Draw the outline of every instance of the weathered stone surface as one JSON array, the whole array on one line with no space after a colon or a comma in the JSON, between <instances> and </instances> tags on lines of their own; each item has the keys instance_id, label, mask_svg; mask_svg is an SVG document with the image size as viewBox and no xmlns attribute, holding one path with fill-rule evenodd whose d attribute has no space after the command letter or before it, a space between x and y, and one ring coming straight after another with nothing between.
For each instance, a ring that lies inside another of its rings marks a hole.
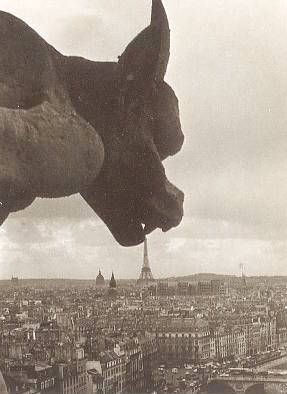
<instances>
[{"instance_id":1,"label":"weathered stone surface","mask_svg":"<svg viewBox=\"0 0 287 394\"><path fill-rule=\"evenodd\" d=\"M67 112L62 107L58 108L46 101L42 104L32 108L28 111L24 110L16 110L1 108L0 113L0 170L2 186L6 178L6 190L9 190L9 197L17 196L22 193L30 193L39 197L58 197L75 193L91 184L97 175L102 165L104 157L104 149L100 138L93 128L73 111ZM5 201L5 191L0 191L1 201Z\"/></svg>"},{"instance_id":2,"label":"weathered stone surface","mask_svg":"<svg viewBox=\"0 0 287 394\"><path fill-rule=\"evenodd\" d=\"M48 44L26 24L13 16L4 12L0 12L0 35L5 38L0 43L0 225L9 213L29 206L36 197L58 197L79 193L102 219L119 242L126 246L138 244L144 240L145 234L158 227L165 231L180 223L183 213L183 193L168 182L162 163L163 159L179 151L183 142L177 99L173 91L164 81L169 55L170 35L168 21L161 0L153 0L151 24L129 44L117 63L93 62L82 58L63 56Z\"/></svg>"},{"instance_id":3,"label":"weathered stone surface","mask_svg":"<svg viewBox=\"0 0 287 394\"><path fill-rule=\"evenodd\" d=\"M1 372L0 370L0 394L7 394L7 389Z\"/></svg>"}]
</instances>

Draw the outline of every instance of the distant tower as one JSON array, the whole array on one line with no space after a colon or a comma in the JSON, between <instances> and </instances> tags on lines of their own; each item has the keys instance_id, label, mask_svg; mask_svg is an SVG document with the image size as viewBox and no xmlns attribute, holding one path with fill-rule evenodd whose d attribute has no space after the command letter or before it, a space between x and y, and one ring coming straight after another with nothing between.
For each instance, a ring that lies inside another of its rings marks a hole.
<instances>
[{"instance_id":1,"label":"distant tower","mask_svg":"<svg viewBox=\"0 0 287 394\"><path fill-rule=\"evenodd\" d=\"M149 262L147 244L147 238L145 238L144 243L144 255L143 264L139 278L137 281L137 286L141 287L145 287L155 283L156 282L152 274Z\"/></svg>"},{"instance_id":2,"label":"distant tower","mask_svg":"<svg viewBox=\"0 0 287 394\"><path fill-rule=\"evenodd\" d=\"M244 265L245 264L241 263L240 262L239 267L241 271L242 284L244 288L245 287L247 286L246 277L244 271Z\"/></svg>"},{"instance_id":3,"label":"distant tower","mask_svg":"<svg viewBox=\"0 0 287 394\"><path fill-rule=\"evenodd\" d=\"M96 282L96 287L102 288L105 287L105 280L101 272L101 270L99 270L99 274L97 275Z\"/></svg>"},{"instance_id":4,"label":"distant tower","mask_svg":"<svg viewBox=\"0 0 287 394\"><path fill-rule=\"evenodd\" d=\"M112 275L109 283L109 286L107 294L108 297L115 298L117 297L117 286L116 281L114 277L114 273L112 271Z\"/></svg>"}]
</instances>

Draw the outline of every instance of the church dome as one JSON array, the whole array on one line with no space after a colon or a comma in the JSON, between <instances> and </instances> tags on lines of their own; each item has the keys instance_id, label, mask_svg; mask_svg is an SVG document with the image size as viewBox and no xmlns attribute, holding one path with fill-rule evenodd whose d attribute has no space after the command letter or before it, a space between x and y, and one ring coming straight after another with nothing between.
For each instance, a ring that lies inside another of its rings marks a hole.
<instances>
[{"instance_id":1,"label":"church dome","mask_svg":"<svg viewBox=\"0 0 287 394\"><path fill-rule=\"evenodd\" d=\"M99 274L97 275L96 282L96 286L99 287L105 287L105 280L100 270L99 269Z\"/></svg>"}]
</instances>

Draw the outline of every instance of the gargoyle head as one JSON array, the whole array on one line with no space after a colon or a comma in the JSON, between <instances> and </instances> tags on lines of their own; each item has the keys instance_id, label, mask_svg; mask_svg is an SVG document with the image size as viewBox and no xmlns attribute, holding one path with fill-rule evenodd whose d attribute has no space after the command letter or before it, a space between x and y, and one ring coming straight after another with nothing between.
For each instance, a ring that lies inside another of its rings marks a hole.
<instances>
[{"instance_id":1,"label":"gargoyle head","mask_svg":"<svg viewBox=\"0 0 287 394\"><path fill-rule=\"evenodd\" d=\"M153 0L151 23L127 47L119 59L118 64L112 66L114 76L111 91L106 87L101 109L102 125L94 124L103 141L105 149L105 158L103 166L93 185L81 193L84 198L106 224L118 242L126 247L141 243L146 235L158 227L166 231L180 223L183 213L183 193L167 180L162 162L165 158L178 152L181 148L184 139L181 129L177 97L172 89L164 80L169 58L170 34L168 20L161 0Z\"/></svg>"}]
</instances>

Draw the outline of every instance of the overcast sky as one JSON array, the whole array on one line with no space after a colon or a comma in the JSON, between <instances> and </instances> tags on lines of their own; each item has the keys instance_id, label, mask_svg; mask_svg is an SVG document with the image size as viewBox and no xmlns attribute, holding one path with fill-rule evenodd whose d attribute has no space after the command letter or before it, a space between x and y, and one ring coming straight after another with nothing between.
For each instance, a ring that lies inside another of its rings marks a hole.
<instances>
[{"instance_id":1,"label":"overcast sky","mask_svg":"<svg viewBox=\"0 0 287 394\"><path fill-rule=\"evenodd\" d=\"M176 157L167 160L165 164L169 178L185 192L185 218L179 227L164 234L159 230L149 236L149 251L152 270L155 277L190 274L200 272L239 274L239 264L244 263L246 274L287 274L287 134L287 0L165 0L172 36L171 59L166 80L174 87L180 102L182 125L186 138L184 148ZM100 267L107 278L113 269L117 278L138 277L142 262L142 246L126 249L118 245L107 229L79 196L57 200L37 200L29 209L10 216L0 230L0 277L5 278L15 275L22 277L51 277L94 278ZM67 2L56 0L0 0L0 8L15 14L25 20L51 44L63 53L84 56L90 59L114 61L133 37L149 23L151 0L71 0Z\"/></svg>"}]
</instances>

